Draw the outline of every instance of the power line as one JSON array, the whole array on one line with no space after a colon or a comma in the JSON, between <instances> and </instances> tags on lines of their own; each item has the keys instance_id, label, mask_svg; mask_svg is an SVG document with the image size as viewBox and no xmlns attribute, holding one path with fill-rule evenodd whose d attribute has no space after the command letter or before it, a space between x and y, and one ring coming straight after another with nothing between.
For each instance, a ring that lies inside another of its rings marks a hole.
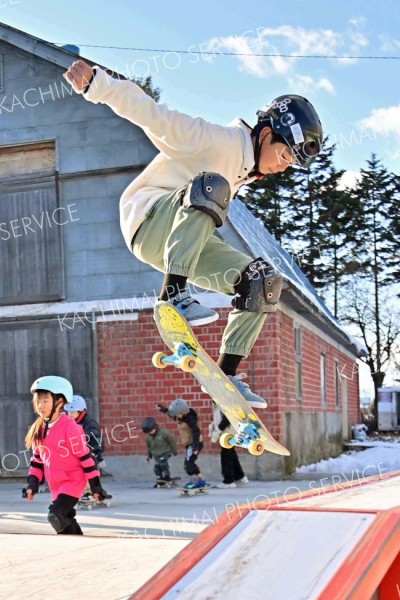
<instances>
[{"instance_id":1,"label":"power line","mask_svg":"<svg viewBox=\"0 0 400 600\"><path fill-rule=\"evenodd\" d=\"M195 54L217 56L217 55L230 56L266 57L273 58L279 57L280 58L328 59L358 59L381 60L396 60L400 59L400 56L367 56L345 55L307 55L291 54L269 53L237 53L218 51L201 51L161 49L137 48L99 45L77 44L80 47L134 51L143 52L157 52L164 53L187 54ZM65 45L63 44L54 44L57 45Z\"/></svg>"}]
</instances>

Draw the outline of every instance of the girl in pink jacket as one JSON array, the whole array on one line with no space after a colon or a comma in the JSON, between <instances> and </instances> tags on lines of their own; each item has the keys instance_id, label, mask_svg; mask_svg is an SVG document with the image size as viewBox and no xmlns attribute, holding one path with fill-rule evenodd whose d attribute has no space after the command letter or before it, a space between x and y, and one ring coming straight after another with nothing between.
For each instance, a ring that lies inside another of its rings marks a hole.
<instances>
[{"instance_id":1,"label":"girl in pink jacket","mask_svg":"<svg viewBox=\"0 0 400 600\"><path fill-rule=\"evenodd\" d=\"M62 412L64 404L72 401L73 390L69 381L59 376L46 376L38 378L31 386L34 410L39 416L30 428L25 440L27 448L32 448L33 454L28 473L28 484L22 495L31 501L38 490L40 482L45 478L50 489L52 502L49 508L48 520L58 534L82 534L82 530L75 519L76 514L75 507L88 481L94 497L100 501L107 495L101 484L95 462L86 443L85 434L81 426Z\"/></svg>"}]
</instances>

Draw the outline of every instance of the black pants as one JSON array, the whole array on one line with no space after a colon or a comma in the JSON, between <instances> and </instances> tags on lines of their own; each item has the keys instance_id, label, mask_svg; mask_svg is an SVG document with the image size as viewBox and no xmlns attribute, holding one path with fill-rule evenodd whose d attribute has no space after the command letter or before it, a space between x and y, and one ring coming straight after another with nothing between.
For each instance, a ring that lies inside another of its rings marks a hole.
<instances>
[{"instance_id":1,"label":"black pants","mask_svg":"<svg viewBox=\"0 0 400 600\"><path fill-rule=\"evenodd\" d=\"M58 534L68 534L83 535L83 533L75 518L76 515L75 506L80 499L66 494L59 494L49 507L49 511L54 514L59 516L58 522L61 524L56 530Z\"/></svg>"},{"instance_id":2,"label":"black pants","mask_svg":"<svg viewBox=\"0 0 400 600\"><path fill-rule=\"evenodd\" d=\"M228 484L238 480L242 479L245 475L240 464L239 458L234 447L229 449L223 448L221 446L221 451L220 455L221 461L221 469L223 477L223 483Z\"/></svg>"},{"instance_id":3,"label":"black pants","mask_svg":"<svg viewBox=\"0 0 400 600\"><path fill-rule=\"evenodd\" d=\"M196 463L196 461L203 447L203 443L200 442L197 454L193 454L193 445L186 446L185 451L184 469L186 473L190 476L198 475L201 471Z\"/></svg>"},{"instance_id":4,"label":"black pants","mask_svg":"<svg viewBox=\"0 0 400 600\"><path fill-rule=\"evenodd\" d=\"M169 461L171 454L166 453L154 458L155 461L154 466L154 472L158 480L159 479L170 479L170 474Z\"/></svg>"}]
</instances>

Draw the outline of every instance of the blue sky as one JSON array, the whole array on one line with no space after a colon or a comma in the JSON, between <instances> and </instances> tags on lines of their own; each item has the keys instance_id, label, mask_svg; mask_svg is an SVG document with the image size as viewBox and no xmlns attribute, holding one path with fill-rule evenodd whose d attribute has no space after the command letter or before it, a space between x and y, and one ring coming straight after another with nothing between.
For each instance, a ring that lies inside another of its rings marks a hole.
<instances>
[{"instance_id":1,"label":"blue sky","mask_svg":"<svg viewBox=\"0 0 400 600\"><path fill-rule=\"evenodd\" d=\"M256 111L276 96L289 92L307 96L319 111L325 132L339 144L335 157L337 167L348 171L348 181L364 166L373 151L390 170L400 173L400 60L354 60L222 56L221 52L269 54L348 56L400 56L400 0L168 0L0 0L0 21L48 41L60 44L71 43L81 47L81 55L130 76L152 75L154 84L162 89L161 101L176 109L220 123L227 123L237 115L254 124ZM85 45L148 48L150 52L87 47ZM175 50L189 50L190 54L176 54Z\"/></svg>"},{"instance_id":2,"label":"blue sky","mask_svg":"<svg viewBox=\"0 0 400 600\"><path fill-rule=\"evenodd\" d=\"M343 1L299 0L169 0L71 0L60 2L56 0L0 0L0 21L54 43L72 43L80 46L82 55L129 75L152 75L154 84L162 89L161 101L176 109L225 124L239 115L250 123L254 123L256 111L276 96L287 92L303 94L313 102L321 117L325 132L338 142L336 166L356 173L374 151L388 168L399 173L400 155L400 60L371 60L303 59L223 56L220 52L363 56L400 56L400 6L398 0ZM151 52L84 47L84 45L121 46L150 49ZM176 54L174 50L186 50L190 54Z\"/></svg>"}]
</instances>

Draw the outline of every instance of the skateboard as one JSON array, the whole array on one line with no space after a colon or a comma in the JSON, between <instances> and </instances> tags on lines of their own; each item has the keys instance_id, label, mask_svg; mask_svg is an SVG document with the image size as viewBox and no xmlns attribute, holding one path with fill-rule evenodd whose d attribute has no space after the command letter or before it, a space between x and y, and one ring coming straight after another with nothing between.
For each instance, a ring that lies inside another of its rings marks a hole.
<instances>
[{"instance_id":1,"label":"skateboard","mask_svg":"<svg viewBox=\"0 0 400 600\"><path fill-rule=\"evenodd\" d=\"M193 488L188 488L182 487L184 488L179 488L180 495L183 496L192 496L200 494L208 494L208 490L211 486L208 484L201 487Z\"/></svg>"},{"instance_id":2,"label":"skateboard","mask_svg":"<svg viewBox=\"0 0 400 600\"><path fill-rule=\"evenodd\" d=\"M111 503L112 495L107 495L104 499L99 501L95 499L91 494L81 498L80 499L77 504L77 508L80 508L90 510L94 508L103 507L110 507Z\"/></svg>"},{"instance_id":3,"label":"skateboard","mask_svg":"<svg viewBox=\"0 0 400 600\"><path fill-rule=\"evenodd\" d=\"M161 479L156 480L155 485L154 483L154 488L169 488L173 486L177 486L179 484L176 482L180 481L181 477L173 477L169 480L165 480Z\"/></svg>"},{"instance_id":4,"label":"skateboard","mask_svg":"<svg viewBox=\"0 0 400 600\"><path fill-rule=\"evenodd\" d=\"M170 365L178 367L185 372L191 372L201 386L219 406L230 422L237 434L223 433L220 437L220 445L225 448L240 447L247 448L250 454L258 456L266 450L272 453L284 456L289 456L290 452L274 438L249 405L234 385L202 347L197 340L190 326L178 310L168 302L160 301L154 306L154 317L161 336L164 342L173 353L157 352L152 359L153 365L158 368L164 368Z\"/></svg>"}]
</instances>

